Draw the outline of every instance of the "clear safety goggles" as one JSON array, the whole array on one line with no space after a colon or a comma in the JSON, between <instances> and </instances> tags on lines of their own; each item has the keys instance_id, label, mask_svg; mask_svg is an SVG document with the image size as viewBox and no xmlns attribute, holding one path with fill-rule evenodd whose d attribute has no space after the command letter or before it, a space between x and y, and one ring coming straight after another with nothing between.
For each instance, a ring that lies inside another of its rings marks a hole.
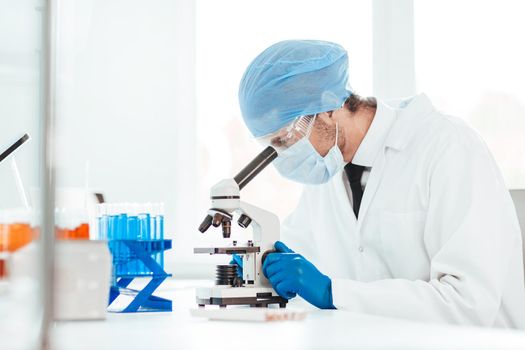
<instances>
[{"instance_id":1,"label":"clear safety goggles","mask_svg":"<svg viewBox=\"0 0 525 350\"><path fill-rule=\"evenodd\" d=\"M264 146L271 146L279 152L283 151L305 137L309 137L311 133L317 114L313 115L300 116L296 118L288 125L271 134L261 137L255 139Z\"/></svg>"}]
</instances>

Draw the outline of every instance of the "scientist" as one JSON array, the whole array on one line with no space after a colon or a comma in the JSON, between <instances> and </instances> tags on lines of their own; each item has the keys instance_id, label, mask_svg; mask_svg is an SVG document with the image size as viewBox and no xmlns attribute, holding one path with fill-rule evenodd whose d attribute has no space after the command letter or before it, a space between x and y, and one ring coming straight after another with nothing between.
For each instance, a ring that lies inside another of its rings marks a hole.
<instances>
[{"instance_id":1,"label":"scientist","mask_svg":"<svg viewBox=\"0 0 525 350\"><path fill-rule=\"evenodd\" d=\"M521 234L513 203L496 164L481 137L461 120L438 112L424 94L393 103L357 96L348 85L348 55L342 47L329 41L294 41L277 42L263 52L249 65L240 83L239 98L244 121L254 137L264 144L273 146L280 154L273 164L283 177L305 184L297 209L282 223L282 241L275 244L277 252L269 255L263 264L263 272L279 295L289 299L298 295L319 308L334 308L422 321L519 328L525 328L525 294Z\"/></svg>"}]
</instances>

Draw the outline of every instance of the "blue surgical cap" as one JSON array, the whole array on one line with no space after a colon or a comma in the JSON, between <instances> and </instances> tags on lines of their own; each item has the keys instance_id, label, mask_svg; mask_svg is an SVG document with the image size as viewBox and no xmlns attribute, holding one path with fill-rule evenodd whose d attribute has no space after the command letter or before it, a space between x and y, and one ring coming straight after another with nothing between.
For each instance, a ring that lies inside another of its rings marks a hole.
<instances>
[{"instance_id":1,"label":"blue surgical cap","mask_svg":"<svg viewBox=\"0 0 525 350\"><path fill-rule=\"evenodd\" d=\"M265 50L248 66L241 80L239 91L239 99L242 115L247 126L255 138L265 136L282 128L299 116L320 113L340 108L351 93L348 83L348 56L346 50L339 45L330 42L310 40L290 40L276 43Z\"/></svg>"}]
</instances>

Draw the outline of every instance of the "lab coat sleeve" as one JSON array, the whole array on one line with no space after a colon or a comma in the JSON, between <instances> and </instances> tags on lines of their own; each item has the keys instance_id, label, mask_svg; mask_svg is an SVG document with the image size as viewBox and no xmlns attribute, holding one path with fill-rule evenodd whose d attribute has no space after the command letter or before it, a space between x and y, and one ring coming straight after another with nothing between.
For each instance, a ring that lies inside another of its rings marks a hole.
<instances>
[{"instance_id":1,"label":"lab coat sleeve","mask_svg":"<svg viewBox=\"0 0 525 350\"><path fill-rule=\"evenodd\" d=\"M424 231L424 244L430 259L430 273L429 280L388 279L365 283L346 279L336 279L332 281L334 305L339 309L346 309L355 311L422 321L429 321L488 326L493 325L496 319L511 261L521 250L521 237L512 201L493 159L483 142L473 132L455 136L431 164L428 179L429 202Z\"/></svg>"},{"instance_id":2,"label":"lab coat sleeve","mask_svg":"<svg viewBox=\"0 0 525 350\"><path fill-rule=\"evenodd\" d=\"M281 239L289 248L302 255L306 258L312 261L316 261L316 254L312 248L314 239L311 227L309 209L306 192L308 190L306 186L302 192L300 199L296 208L288 217L286 217L281 226Z\"/></svg>"}]
</instances>

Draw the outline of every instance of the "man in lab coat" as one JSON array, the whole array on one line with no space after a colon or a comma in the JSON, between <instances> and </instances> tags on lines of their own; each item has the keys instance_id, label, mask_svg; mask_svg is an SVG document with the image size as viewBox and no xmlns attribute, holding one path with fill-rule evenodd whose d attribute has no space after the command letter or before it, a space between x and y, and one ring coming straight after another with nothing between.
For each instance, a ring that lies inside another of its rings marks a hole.
<instances>
[{"instance_id":1,"label":"man in lab coat","mask_svg":"<svg viewBox=\"0 0 525 350\"><path fill-rule=\"evenodd\" d=\"M241 81L239 96L243 117L252 134L263 143L274 146L280 154L273 164L284 177L306 184L296 210L282 224L282 242L275 243L276 253L268 255L262 270L276 291L285 298L301 297L319 308L334 308L415 320L502 327L525 328L525 291L521 235L513 203L496 164L481 137L461 120L438 112L424 94L391 104L371 98L364 99L354 94L348 84L348 59L346 51L337 44L320 41L284 41L273 45L258 56L247 69Z\"/></svg>"}]
</instances>

